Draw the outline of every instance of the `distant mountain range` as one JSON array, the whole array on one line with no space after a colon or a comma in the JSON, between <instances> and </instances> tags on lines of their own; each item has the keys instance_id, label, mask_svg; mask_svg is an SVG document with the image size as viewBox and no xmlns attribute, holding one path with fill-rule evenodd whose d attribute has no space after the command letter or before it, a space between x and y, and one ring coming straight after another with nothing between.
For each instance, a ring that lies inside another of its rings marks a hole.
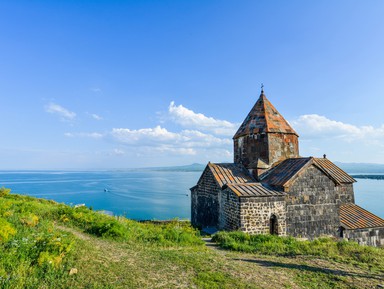
<instances>
[{"instance_id":1,"label":"distant mountain range","mask_svg":"<svg viewBox=\"0 0 384 289\"><path fill-rule=\"evenodd\" d=\"M384 174L384 164L360 163L349 163L335 162L335 164L345 171L350 174L356 175L361 174ZM148 170L163 171L175 171L194 172L203 171L206 165L207 164L203 164L195 163L194 164L181 166L159 167L147 168Z\"/></svg>"},{"instance_id":2,"label":"distant mountain range","mask_svg":"<svg viewBox=\"0 0 384 289\"><path fill-rule=\"evenodd\" d=\"M203 171L206 165L197 163L193 163L195 164L181 166L177 166L161 167L157 167L145 168L149 170L160 171L173 171L192 172L196 172Z\"/></svg>"},{"instance_id":3,"label":"distant mountain range","mask_svg":"<svg viewBox=\"0 0 384 289\"><path fill-rule=\"evenodd\" d=\"M350 174L368 174L366 173L373 174L383 174L384 172L384 164L361 163L348 163L336 162L334 163L345 171Z\"/></svg>"}]
</instances>

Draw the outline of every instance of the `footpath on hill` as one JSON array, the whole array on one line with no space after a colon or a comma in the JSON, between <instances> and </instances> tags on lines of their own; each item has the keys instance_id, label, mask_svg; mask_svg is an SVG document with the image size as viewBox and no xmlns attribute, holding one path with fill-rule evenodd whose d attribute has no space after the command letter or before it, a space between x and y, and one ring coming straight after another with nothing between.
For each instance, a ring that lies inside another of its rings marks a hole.
<instances>
[{"instance_id":1,"label":"footpath on hill","mask_svg":"<svg viewBox=\"0 0 384 289\"><path fill-rule=\"evenodd\" d=\"M208 239L204 239L207 246L195 247L168 247L164 248L150 245L121 243L111 240L99 238L85 233L73 228L60 225L56 225L57 229L73 234L76 238L77 254L75 262L77 273L73 277L70 285L77 288L379 288L384 282L384 276L349 264L343 264L332 261L305 256L292 258L288 257L278 257L236 252L221 249Z\"/></svg>"}]
</instances>

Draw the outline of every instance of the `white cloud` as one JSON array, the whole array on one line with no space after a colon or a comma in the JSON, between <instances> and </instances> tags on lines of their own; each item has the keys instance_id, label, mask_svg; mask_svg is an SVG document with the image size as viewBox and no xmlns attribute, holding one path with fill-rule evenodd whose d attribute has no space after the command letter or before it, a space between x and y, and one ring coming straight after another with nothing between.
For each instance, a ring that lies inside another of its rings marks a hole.
<instances>
[{"instance_id":1,"label":"white cloud","mask_svg":"<svg viewBox=\"0 0 384 289\"><path fill-rule=\"evenodd\" d=\"M375 163L384 161L382 152L384 147L384 124L378 127L368 126L359 126L332 120L324 116L314 114L310 115L303 115L291 122L293 126L300 136L300 153L305 156L310 155L319 157L324 153L332 159L345 162L370 162Z\"/></svg>"},{"instance_id":2,"label":"white cloud","mask_svg":"<svg viewBox=\"0 0 384 289\"><path fill-rule=\"evenodd\" d=\"M166 145L169 149L170 147L177 148L186 148L190 149L198 147L218 147L227 146L232 143L230 139L223 139L194 130L183 130L178 133L171 132L161 126L157 126L154 128L146 128L135 130L124 128L115 128L110 132L113 139L121 143L128 145L141 145L153 147L160 147Z\"/></svg>"},{"instance_id":3,"label":"white cloud","mask_svg":"<svg viewBox=\"0 0 384 289\"><path fill-rule=\"evenodd\" d=\"M357 140L362 141L367 141L375 139L384 139L384 124L380 127L376 128L372 126L358 126L337 121L329 119L327 117L314 114L309 115L304 115L300 116L297 120L292 121L292 125L298 132L302 137L307 138L336 138L350 142Z\"/></svg>"},{"instance_id":4,"label":"white cloud","mask_svg":"<svg viewBox=\"0 0 384 289\"><path fill-rule=\"evenodd\" d=\"M67 137L83 137L87 138L100 139L104 137L104 134L96 132L88 133L72 133L68 132L64 134Z\"/></svg>"},{"instance_id":5,"label":"white cloud","mask_svg":"<svg viewBox=\"0 0 384 289\"><path fill-rule=\"evenodd\" d=\"M97 120L101 120L104 119L100 116L96 114L90 114L93 119Z\"/></svg>"},{"instance_id":6,"label":"white cloud","mask_svg":"<svg viewBox=\"0 0 384 289\"><path fill-rule=\"evenodd\" d=\"M110 150L110 155L121 156L125 158L139 158L144 157L148 159L152 155L154 163L159 159L167 159L183 163L213 160L224 161L231 161L232 157L232 141L231 137L237 129L237 125L224 120L217 120L211 117L207 117L200 113L196 113L186 108L181 105L177 106L171 101L168 112L168 119L178 124L180 124L185 128L179 131L171 131L163 126L158 125L152 128L142 128L138 129L122 128L113 128L107 133L75 133L69 132L64 135L68 137L83 137L107 140L120 148ZM98 115L87 113L93 118L98 119ZM122 148L124 145L127 149Z\"/></svg>"},{"instance_id":7,"label":"white cloud","mask_svg":"<svg viewBox=\"0 0 384 289\"><path fill-rule=\"evenodd\" d=\"M71 121L75 119L76 115L76 113L69 110L57 104L53 103L49 103L49 104L45 106L45 108L46 112L60 116L62 120Z\"/></svg>"},{"instance_id":8,"label":"white cloud","mask_svg":"<svg viewBox=\"0 0 384 289\"><path fill-rule=\"evenodd\" d=\"M184 127L193 128L205 131L208 131L218 135L233 136L235 133L239 125L225 120L218 120L211 117L208 117L201 113L197 113L181 105L176 106L173 100L169 105L168 112L170 117L174 122L183 126Z\"/></svg>"},{"instance_id":9,"label":"white cloud","mask_svg":"<svg viewBox=\"0 0 384 289\"><path fill-rule=\"evenodd\" d=\"M112 129L111 136L112 134L113 138L119 142L126 144L136 144L138 143L150 145L155 145L159 143L166 142L174 141L178 140L181 136L175 133L170 132L159 126L154 127L156 128L145 128L136 130L132 130L127 128L116 128Z\"/></svg>"}]
</instances>

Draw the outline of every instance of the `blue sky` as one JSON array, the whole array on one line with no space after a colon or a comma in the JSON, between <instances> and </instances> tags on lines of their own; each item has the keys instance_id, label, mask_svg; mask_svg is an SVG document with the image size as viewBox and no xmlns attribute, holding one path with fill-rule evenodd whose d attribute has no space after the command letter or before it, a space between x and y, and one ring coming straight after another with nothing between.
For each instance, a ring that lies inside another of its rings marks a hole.
<instances>
[{"instance_id":1,"label":"blue sky","mask_svg":"<svg viewBox=\"0 0 384 289\"><path fill-rule=\"evenodd\" d=\"M324 152L332 161L376 163L384 163L384 1L123 1L38 1L0 1L0 96L1 118L0 169L98 169L160 166L232 161L232 136L260 95L260 84L264 83L267 97L300 135L300 155L305 156L322 156Z\"/></svg>"}]
</instances>

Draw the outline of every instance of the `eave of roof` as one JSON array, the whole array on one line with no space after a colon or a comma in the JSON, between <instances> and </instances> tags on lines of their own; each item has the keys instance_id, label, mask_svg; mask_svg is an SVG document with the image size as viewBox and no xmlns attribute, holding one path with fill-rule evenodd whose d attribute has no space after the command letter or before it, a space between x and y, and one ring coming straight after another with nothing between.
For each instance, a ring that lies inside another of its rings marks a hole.
<instances>
[{"instance_id":1,"label":"eave of roof","mask_svg":"<svg viewBox=\"0 0 384 289\"><path fill-rule=\"evenodd\" d=\"M252 177L248 172L245 167L240 164L230 163L217 163L217 164L208 162L208 167L212 173L219 186L222 187L227 184L234 183L242 183L253 182L255 181Z\"/></svg>"},{"instance_id":2,"label":"eave of roof","mask_svg":"<svg viewBox=\"0 0 384 289\"><path fill-rule=\"evenodd\" d=\"M384 227L384 220L381 218L366 210L355 204L350 203L348 204L344 204L340 206L340 219L341 225L347 229L362 229L367 228Z\"/></svg>"},{"instance_id":3,"label":"eave of roof","mask_svg":"<svg viewBox=\"0 0 384 289\"><path fill-rule=\"evenodd\" d=\"M267 188L260 183L254 183L232 184L228 184L223 187L223 189L227 188L231 190L233 192L239 197L268 197L279 196L283 196L286 194L283 192L281 192Z\"/></svg>"}]
</instances>

